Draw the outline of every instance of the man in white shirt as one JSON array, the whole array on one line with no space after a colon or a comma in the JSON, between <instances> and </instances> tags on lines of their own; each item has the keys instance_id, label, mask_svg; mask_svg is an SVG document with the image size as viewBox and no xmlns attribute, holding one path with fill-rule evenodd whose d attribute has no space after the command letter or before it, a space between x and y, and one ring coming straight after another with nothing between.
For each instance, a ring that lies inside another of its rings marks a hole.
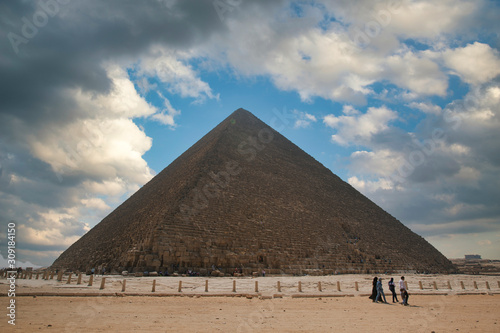
<instances>
[{"instance_id":1,"label":"man in white shirt","mask_svg":"<svg viewBox=\"0 0 500 333\"><path fill-rule=\"evenodd\" d=\"M407 300L407 296L406 298L405 292L407 292L405 283L404 279L405 280L404 276L402 276L400 281L399 282L401 297L403 301L402 305L408 305Z\"/></svg>"}]
</instances>

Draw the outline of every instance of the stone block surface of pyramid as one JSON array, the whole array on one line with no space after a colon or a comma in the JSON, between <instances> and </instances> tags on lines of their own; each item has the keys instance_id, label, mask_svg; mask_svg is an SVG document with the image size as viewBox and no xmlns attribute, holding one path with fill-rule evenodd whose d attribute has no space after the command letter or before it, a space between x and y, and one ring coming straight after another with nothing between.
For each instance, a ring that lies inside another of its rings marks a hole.
<instances>
[{"instance_id":1,"label":"stone block surface of pyramid","mask_svg":"<svg viewBox=\"0 0 500 333\"><path fill-rule=\"evenodd\" d=\"M454 268L450 261L424 239L416 234L279 133L244 109L238 109L202 138L66 250L53 264L54 268L87 271L94 267L105 267L107 271L178 271L182 273L189 269L206 274L215 266L226 274L240 268L245 274L265 269L267 273L302 274L361 273L400 271L437 272L453 272Z\"/></svg>"}]
</instances>

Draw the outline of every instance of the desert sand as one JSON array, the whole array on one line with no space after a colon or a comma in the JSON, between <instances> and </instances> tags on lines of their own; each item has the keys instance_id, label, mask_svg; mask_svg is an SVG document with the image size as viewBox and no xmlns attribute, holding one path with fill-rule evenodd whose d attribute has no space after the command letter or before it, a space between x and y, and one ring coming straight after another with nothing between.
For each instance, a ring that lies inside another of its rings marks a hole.
<instances>
[{"instance_id":1,"label":"desert sand","mask_svg":"<svg viewBox=\"0 0 500 333\"><path fill-rule=\"evenodd\" d=\"M381 304L373 303L365 297L308 298L300 299L294 298L268 299L233 297L71 297L19 297L17 326L8 328L5 318L0 325L2 332L29 332L49 330L55 332L77 332L81 331L94 332L124 332L128 331L147 332L167 332L178 331L201 332L399 332L500 332L500 296L469 295L467 296L417 296L410 298L410 306L406 307L399 304Z\"/></svg>"},{"instance_id":2,"label":"desert sand","mask_svg":"<svg viewBox=\"0 0 500 333\"><path fill-rule=\"evenodd\" d=\"M76 277L67 283L68 275L60 282L55 280L18 279L16 291L16 327L9 325L6 316L0 323L0 332L28 332L49 330L55 332L133 331L142 332L166 332L179 331L202 332L398 332L500 332L500 288L498 284L499 277L456 275L451 276L406 275L411 295L408 307L391 302L390 293L385 286L389 276L383 276L388 304L374 303L366 296L371 290L371 276L365 275L314 276L297 277L281 276L250 278L209 278L209 291L205 292L205 277L177 277L127 277L126 292L121 292L124 276L107 276L105 290L100 290L100 276L95 279L93 286L88 286L88 276L83 276L81 285L76 284ZM6 279L0 279L0 306L5 310L8 303ZM232 280L236 280L237 292L232 292ZM151 293L152 280L156 280L156 291ZM182 281L183 290L178 292L178 281ZM281 293L277 291L277 280L282 285ZM259 291L255 292L255 281L259 281ZM303 292L297 291L300 280ZM337 290L337 281L340 281L341 291ZM317 288L321 280L322 292ZM461 288L460 281L464 282L465 289ZM422 291L417 281L422 281ZM359 291L354 290L358 281ZM434 289L434 280L438 289ZM486 280L490 288L486 289Z\"/></svg>"}]
</instances>

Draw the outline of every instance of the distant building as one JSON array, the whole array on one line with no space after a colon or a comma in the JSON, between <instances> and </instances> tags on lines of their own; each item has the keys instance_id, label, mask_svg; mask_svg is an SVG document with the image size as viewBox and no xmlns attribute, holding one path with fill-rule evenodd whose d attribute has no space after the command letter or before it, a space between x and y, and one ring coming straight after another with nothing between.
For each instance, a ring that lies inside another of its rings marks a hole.
<instances>
[{"instance_id":1,"label":"distant building","mask_svg":"<svg viewBox=\"0 0 500 333\"><path fill-rule=\"evenodd\" d=\"M465 260L481 260L481 255L476 254L473 254L469 255L465 255Z\"/></svg>"}]
</instances>

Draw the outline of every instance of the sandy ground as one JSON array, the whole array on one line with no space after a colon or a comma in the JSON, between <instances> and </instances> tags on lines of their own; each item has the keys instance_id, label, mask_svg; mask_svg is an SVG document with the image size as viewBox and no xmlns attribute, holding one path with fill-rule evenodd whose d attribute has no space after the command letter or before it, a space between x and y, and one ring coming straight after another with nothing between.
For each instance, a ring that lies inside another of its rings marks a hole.
<instances>
[{"instance_id":1,"label":"sandy ground","mask_svg":"<svg viewBox=\"0 0 500 333\"><path fill-rule=\"evenodd\" d=\"M11 298L7 297L8 285L6 279L0 279L0 308L5 312L0 317L0 332L30 332L48 330L55 332L133 331L142 332L158 331L163 332L181 331L200 332L371 332L500 332L500 276L444 275L407 275L411 306L405 307L397 303L381 304L372 303L365 295L371 293L371 281L373 277L368 275L310 276L297 277L279 276L253 278L157 277L135 277L107 276L104 290L100 290L101 276L95 278L93 286L88 286L88 276L82 276L82 284L76 285L77 278L73 276L68 285L68 275L62 281L35 279L17 279L16 284L16 327L9 325L6 306ZM387 300L391 301L386 285L390 276L383 276ZM121 292L123 279L126 279L126 293ZM205 292L205 280L209 280L209 293ZM156 280L156 292L151 291L153 280ZM179 281L182 281L182 293L178 292ZM236 281L236 293L232 292L233 281ZM255 292L255 281L259 284L259 291ZM277 289L278 280L281 285L281 293ZM337 282L341 283L341 290L337 291ZM318 281L322 286L322 291L318 291ZM300 280L302 292L297 291ZM215 297L228 294L234 297ZM359 290L354 289L357 281ZM400 276L393 276L397 282Z\"/></svg>"},{"instance_id":2,"label":"sandy ground","mask_svg":"<svg viewBox=\"0 0 500 333\"><path fill-rule=\"evenodd\" d=\"M167 332L178 331L201 332L399 332L500 332L500 295L436 296L425 296L410 297L410 306L406 307L399 304L376 304L364 297L307 298L303 299L292 298L268 299L237 297L96 297L18 297L16 327L9 327L4 318L0 324L0 332L27 332L42 331L65 332L124 332L128 331L147 332Z\"/></svg>"}]
</instances>

